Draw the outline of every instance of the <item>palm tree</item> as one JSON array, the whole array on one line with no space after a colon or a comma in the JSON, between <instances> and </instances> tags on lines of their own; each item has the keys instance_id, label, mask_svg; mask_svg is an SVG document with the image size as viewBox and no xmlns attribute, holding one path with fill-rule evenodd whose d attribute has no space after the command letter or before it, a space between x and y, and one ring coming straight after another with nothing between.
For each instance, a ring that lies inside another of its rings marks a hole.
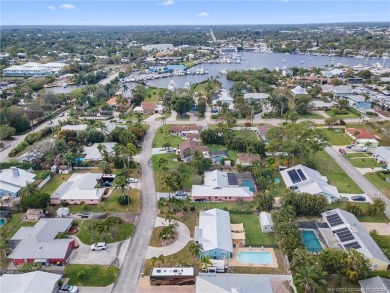
<instances>
[{"instance_id":1,"label":"palm tree","mask_svg":"<svg viewBox=\"0 0 390 293\"><path fill-rule=\"evenodd\" d=\"M175 225L173 224L169 224L171 225L166 226L165 225L159 233L158 236L160 240L164 242L167 241L174 239L176 232Z\"/></svg>"},{"instance_id":2,"label":"palm tree","mask_svg":"<svg viewBox=\"0 0 390 293\"><path fill-rule=\"evenodd\" d=\"M328 274L324 271L323 271L317 266L311 265L313 266L302 266L296 270L295 278L296 278L295 282L294 283L298 286L304 289L305 292L310 292L314 293L317 288L321 288L325 289L327 286L327 282L325 278Z\"/></svg>"},{"instance_id":3,"label":"palm tree","mask_svg":"<svg viewBox=\"0 0 390 293\"><path fill-rule=\"evenodd\" d=\"M203 270L206 272L208 272L208 267L213 265L211 261L211 257L209 256L203 256L199 259L198 266L199 270L205 269Z\"/></svg>"},{"instance_id":4,"label":"palm tree","mask_svg":"<svg viewBox=\"0 0 390 293\"><path fill-rule=\"evenodd\" d=\"M163 254L161 254L157 257L152 257L151 260L152 266L156 265L155 264L155 263L159 263L164 264L165 262L165 258Z\"/></svg>"},{"instance_id":5,"label":"palm tree","mask_svg":"<svg viewBox=\"0 0 390 293\"><path fill-rule=\"evenodd\" d=\"M197 258L198 258L200 254L203 250L203 245L201 243L195 242L193 242L189 245L188 250L192 256L193 256L194 260L193 262L195 263Z\"/></svg>"},{"instance_id":6,"label":"palm tree","mask_svg":"<svg viewBox=\"0 0 390 293\"><path fill-rule=\"evenodd\" d=\"M21 190L20 195L21 197L28 196L32 195L38 192L38 188L36 184L32 183L27 183L25 187Z\"/></svg>"},{"instance_id":7,"label":"palm tree","mask_svg":"<svg viewBox=\"0 0 390 293\"><path fill-rule=\"evenodd\" d=\"M161 179L162 186L163 188L168 190L169 196L169 200L170 198L170 193L173 189L177 189L178 188L178 184L176 176L175 176L171 173L167 173L163 175Z\"/></svg>"},{"instance_id":8,"label":"palm tree","mask_svg":"<svg viewBox=\"0 0 390 293\"><path fill-rule=\"evenodd\" d=\"M168 169L167 164L168 166L168 160L166 158L162 157L157 161L158 166L162 173L165 173Z\"/></svg>"}]
</instances>

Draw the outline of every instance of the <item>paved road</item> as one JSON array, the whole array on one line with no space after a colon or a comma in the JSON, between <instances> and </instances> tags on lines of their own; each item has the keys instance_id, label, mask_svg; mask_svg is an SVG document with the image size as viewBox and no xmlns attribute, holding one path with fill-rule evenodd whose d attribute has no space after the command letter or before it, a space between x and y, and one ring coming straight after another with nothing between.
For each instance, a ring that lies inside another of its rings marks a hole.
<instances>
[{"instance_id":1,"label":"paved road","mask_svg":"<svg viewBox=\"0 0 390 293\"><path fill-rule=\"evenodd\" d=\"M152 144L156 129L157 129L160 123L153 123L145 136L142 146L142 151L140 157L140 164L142 172L141 176L142 186L142 209L136 228L135 232L131 239L119 276L115 284L112 292L136 292L140 274L150 241L152 231L155 223L156 215L156 194L153 170L151 163L152 148Z\"/></svg>"},{"instance_id":2,"label":"paved road","mask_svg":"<svg viewBox=\"0 0 390 293\"><path fill-rule=\"evenodd\" d=\"M336 162L351 178L371 199L377 198L379 194L379 190L364 177L358 170L339 153L334 149L330 147L326 147L325 150ZM384 196L380 197L386 202L386 208L385 213L390 219L390 200Z\"/></svg>"}]
</instances>

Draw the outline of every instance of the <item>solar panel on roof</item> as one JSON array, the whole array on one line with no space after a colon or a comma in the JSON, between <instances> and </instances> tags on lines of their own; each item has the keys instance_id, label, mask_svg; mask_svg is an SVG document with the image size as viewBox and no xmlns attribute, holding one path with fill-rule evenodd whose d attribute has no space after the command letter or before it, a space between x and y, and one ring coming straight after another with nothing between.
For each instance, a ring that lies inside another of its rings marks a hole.
<instances>
[{"instance_id":1,"label":"solar panel on roof","mask_svg":"<svg viewBox=\"0 0 390 293\"><path fill-rule=\"evenodd\" d=\"M352 240L354 240L355 239L353 235L347 235L349 236L345 236L339 237L341 241L342 242L346 242Z\"/></svg>"},{"instance_id":2,"label":"solar panel on roof","mask_svg":"<svg viewBox=\"0 0 390 293\"><path fill-rule=\"evenodd\" d=\"M301 182L302 181L295 169L294 169L292 170L291 170L287 172L291 180L294 184L297 183Z\"/></svg>"},{"instance_id":3,"label":"solar panel on roof","mask_svg":"<svg viewBox=\"0 0 390 293\"><path fill-rule=\"evenodd\" d=\"M227 173L228 179L228 184L231 185L238 185L238 182L236 173Z\"/></svg>"},{"instance_id":4,"label":"solar panel on roof","mask_svg":"<svg viewBox=\"0 0 390 293\"><path fill-rule=\"evenodd\" d=\"M350 243L346 244L344 244L344 247L347 248L352 248L356 249L361 248L361 247L359 243L355 241L355 242Z\"/></svg>"},{"instance_id":5,"label":"solar panel on roof","mask_svg":"<svg viewBox=\"0 0 390 293\"><path fill-rule=\"evenodd\" d=\"M349 231L349 229L345 227L345 228L338 229L333 231L335 233L339 233L345 231Z\"/></svg>"},{"instance_id":6,"label":"solar panel on roof","mask_svg":"<svg viewBox=\"0 0 390 293\"><path fill-rule=\"evenodd\" d=\"M327 218L327 219L331 227L339 225L344 223L341 218L340 218L338 214L333 214L325 217Z\"/></svg>"},{"instance_id":7,"label":"solar panel on roof","mask_svg":"<svg viewBox=\"0 0 390 293\"><path fill-rule=\"evenodd\" d=\"M302 180L306 180L307 179L302 170L300 169L298 169L296 170Z\"/></svg>"}]
</instances>

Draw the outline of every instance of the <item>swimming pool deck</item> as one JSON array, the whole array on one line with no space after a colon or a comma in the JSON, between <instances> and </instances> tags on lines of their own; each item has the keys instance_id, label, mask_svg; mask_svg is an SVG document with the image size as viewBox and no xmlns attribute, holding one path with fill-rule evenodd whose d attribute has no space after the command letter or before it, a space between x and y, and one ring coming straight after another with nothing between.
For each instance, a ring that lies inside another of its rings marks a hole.
<instances>
[{"instance_id":1,"label":"swimming pool deck","mask_svg":"<svg viewBox=\"0 0 390 293\"><path fill-rule=\"evenodd\" d=\"M233 251L233 256L232 258L227 260L229 266L258 267L278 268L277 260L273 249L271 248L265 248L251 247L253 248L246 247L243 247L239 248L234 248ZM272 259L273 263L271 264L259 264L241 263L241 262L237 260L237 254L241 252L270 252Z\"/></svg>"}]
</instances>

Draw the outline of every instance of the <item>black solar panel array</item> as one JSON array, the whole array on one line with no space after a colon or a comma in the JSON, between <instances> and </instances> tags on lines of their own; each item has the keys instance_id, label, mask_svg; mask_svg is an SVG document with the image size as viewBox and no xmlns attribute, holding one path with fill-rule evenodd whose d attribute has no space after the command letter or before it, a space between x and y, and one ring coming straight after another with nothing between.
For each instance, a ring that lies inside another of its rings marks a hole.
<instances>
[{"instance_id":1,"label":"black solar panel array","mask_svg":"<svg viewBox=\"0 0 390 293\"><path fill-rule=\"evenodd\" d=\"M326 216L327 219L331 227L339 225L344 223L341 218L340 218L338 214L334 214Z\"/></svg>"},{"instance_id":2,"label":"black solar panel array","mask_svg":"<svg viewBox=\"0 0 390 293\"><path fill-rule=\"evenodd\" d=\"M297 169L297 172L302 180L302 181L307 179L302 170L301 169Z\"/></svg>"},{"instance_id":3,"label":"black solar panel array","mask_svg":"<svg viewBox=\"0 0 390 293\"><path fill-rule=\"evenodd\" d=\"M302 181L295 169L288 171L287 172L290 178L294 184L297 183L301 182Z\"/></svg>"},{"instance_id":4,"label":"black solar panel array","mask_svg":"<svg viewBox=\"0 0 390 293\"><path fill-rule=\"evenodd\" d=\"M345 244L344 243L344 247L347 248L352 248L357 249L361 248L360 244L356 241L351 243Z\"/></svg>"},{"instance_id":5,"label":"black solar panel array","mask_svg":"<svg viewBox=\"0 0 390 293\"><path fill-rule=\"evenodd\" d=\"M343 228L334 231L332 232L336 233L339 238L341 242L347 242L355 239L354 237L348 228Z\"/></svg>"},{"instance_id":6,"label":"black solar panel array","mask_svg":"<svg viewBox=\"0 0 390 293\"><path fill-rule=\"evenodd\" d=\"M228 179L228 184L231 185L238 185L238 182L236 173L227 173Z\"/></svg>"}]
</instances>

